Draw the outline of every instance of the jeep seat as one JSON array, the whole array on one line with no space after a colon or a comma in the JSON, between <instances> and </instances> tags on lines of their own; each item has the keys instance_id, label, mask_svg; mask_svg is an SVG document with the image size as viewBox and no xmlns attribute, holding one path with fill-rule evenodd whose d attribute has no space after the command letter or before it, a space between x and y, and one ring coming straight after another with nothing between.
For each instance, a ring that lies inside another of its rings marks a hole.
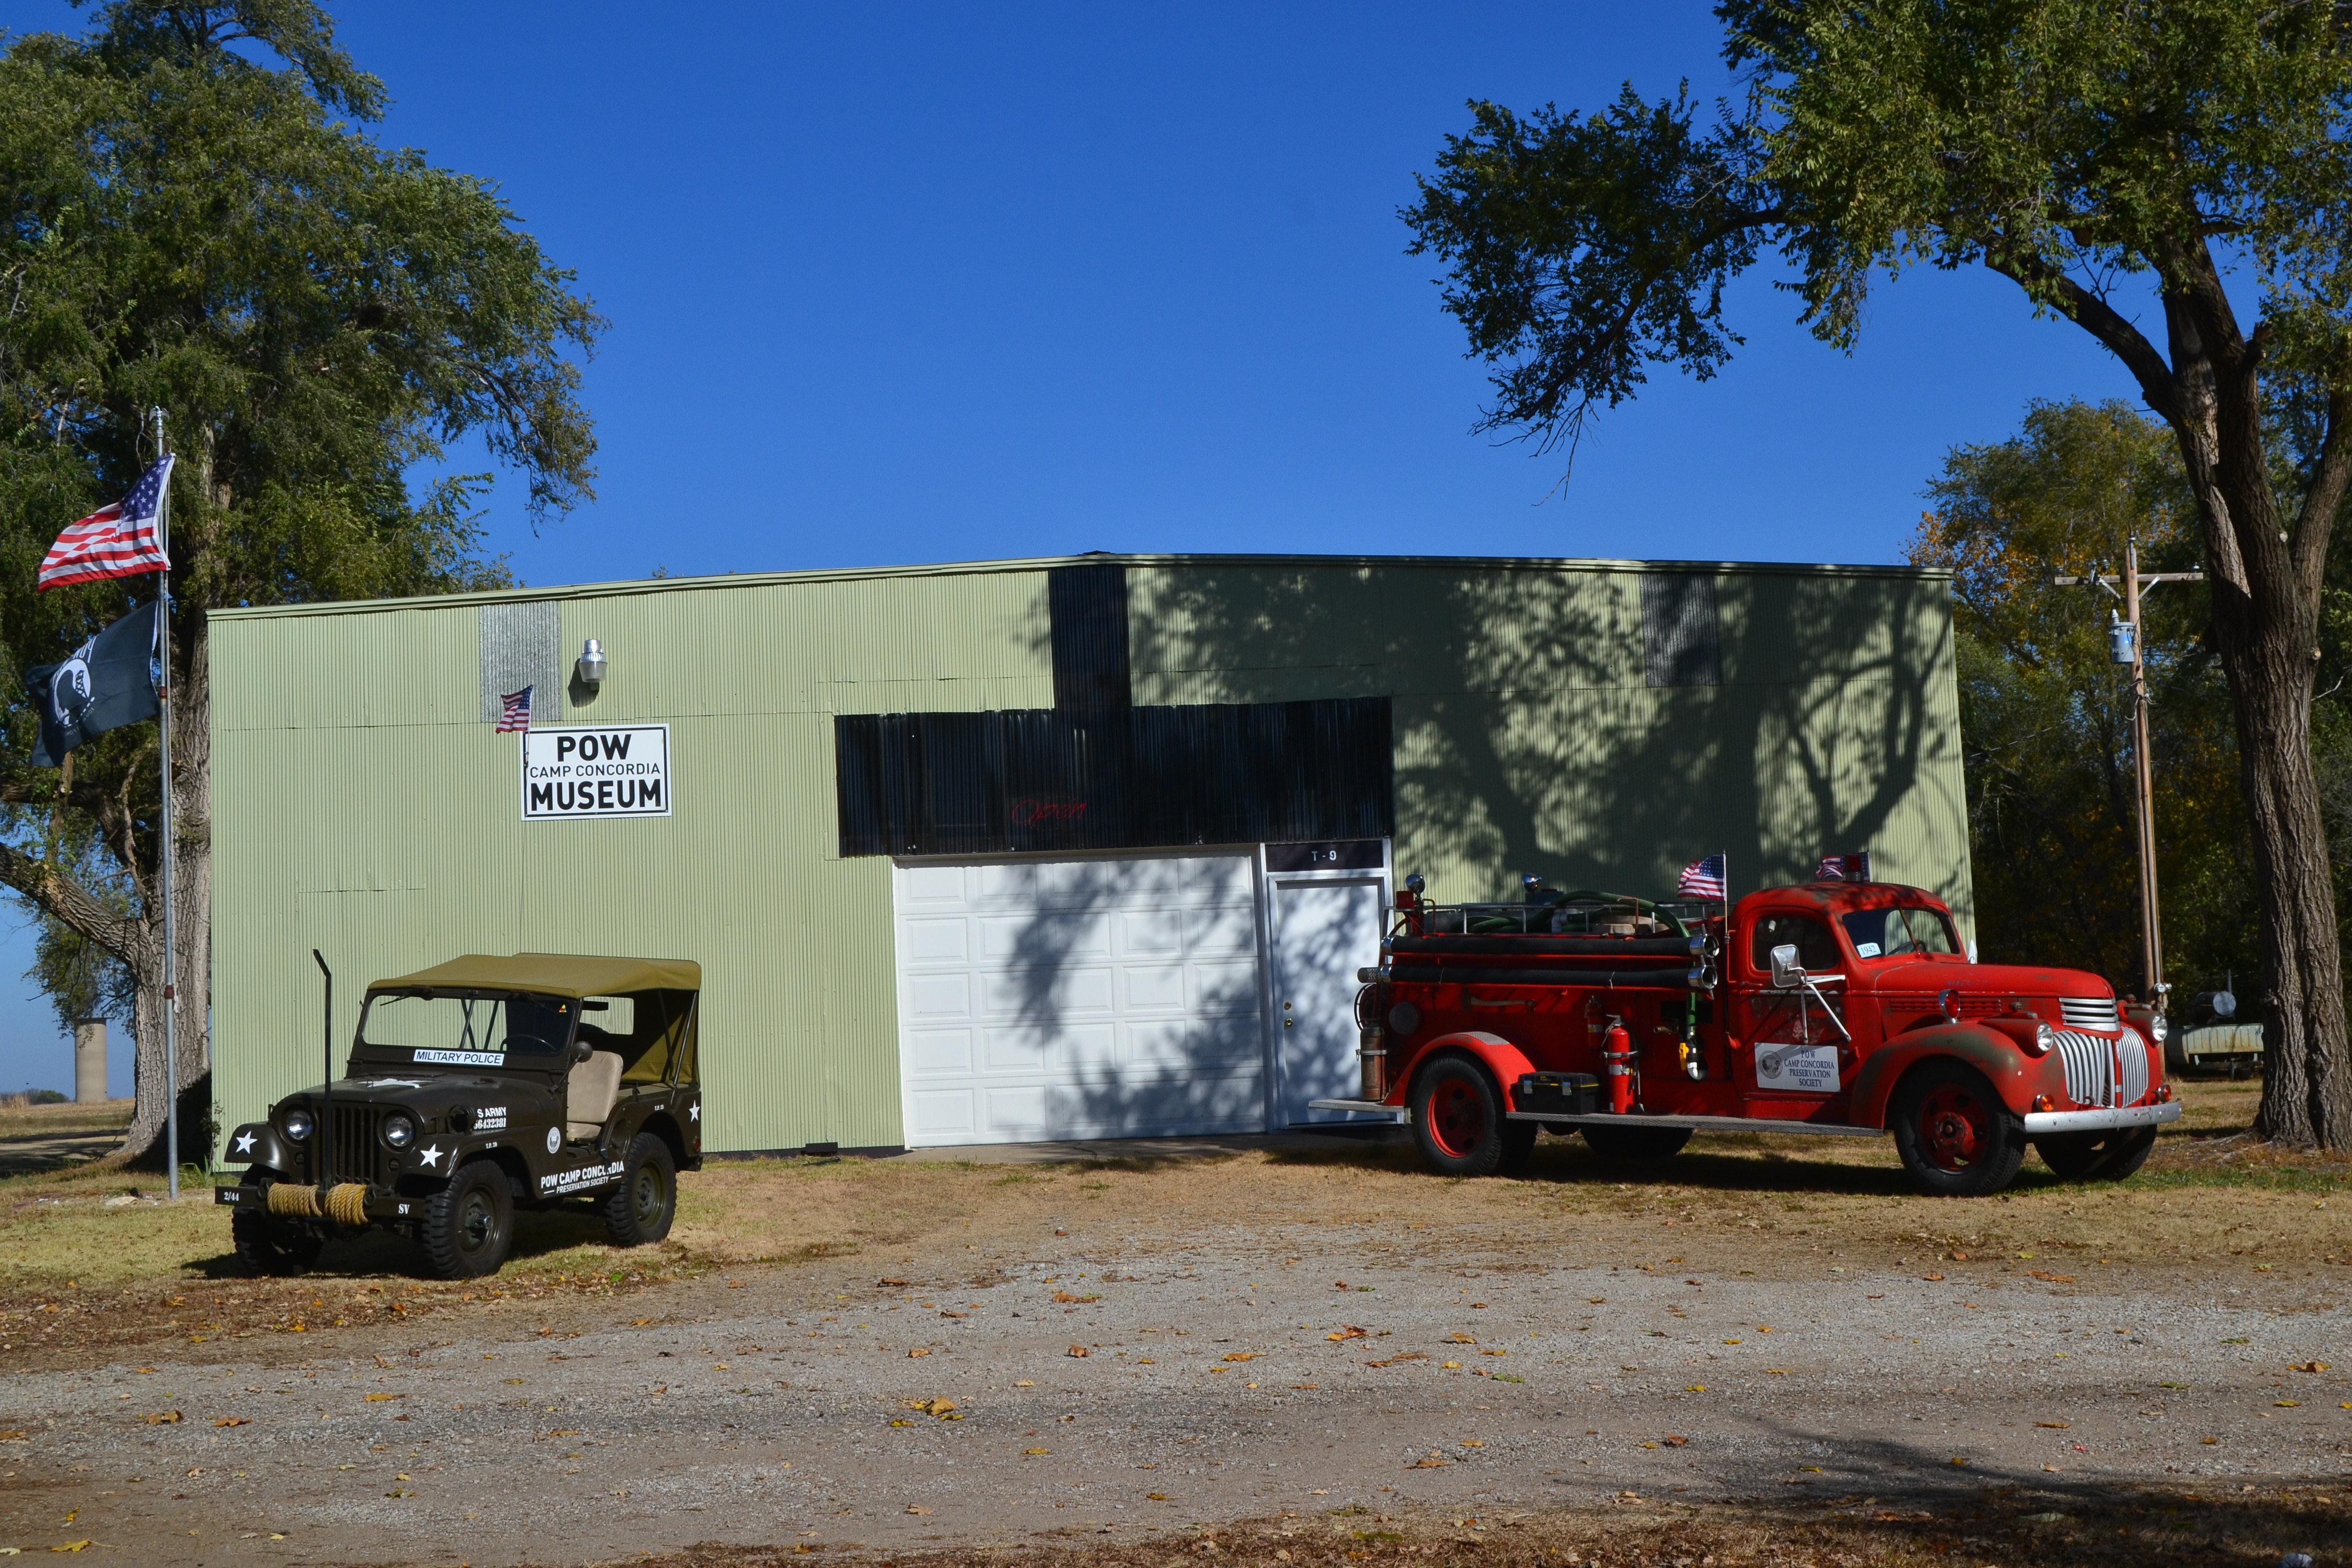
<instances>
[{"instance_id":1,"label":"jeep seat","mask_svg":"<svg viewBox=\"0 0 2352 1568\"><path fill-rule=\"evenodd\" d=\"M615 1105L623 1066L621 1056L608 1050L592 1050L586 1058L572 1068L568 1077L566 1114L568 1137L574 1142L593 1140L601 1133Z\"/></svg>"}]
</instances>

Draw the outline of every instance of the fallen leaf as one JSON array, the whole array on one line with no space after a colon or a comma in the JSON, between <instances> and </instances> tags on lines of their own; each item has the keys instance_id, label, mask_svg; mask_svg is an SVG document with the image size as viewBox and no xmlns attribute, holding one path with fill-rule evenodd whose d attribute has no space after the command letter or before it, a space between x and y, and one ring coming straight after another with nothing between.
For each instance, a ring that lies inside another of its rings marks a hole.
<instances>
[{"instance_id":1,"label":"fallen leaf","mask_svg":"<svg viewBox=\"0 0 2352 1568\"><path fill-rule=\"evenodd\" d=\"M162 1425L177 1424L183 1419L182 1413L176 1410L147 1414L143 1418L144 1423L150 1425Z\"/></svg>"},{"instance_id":2,"label":"fallen leaf","mask_svg":"<svg viewBox=\"0 0 2352 1568\"><path fill-rule=\"evenodd\" d=\"M1776 1368L1766 1368L1766 1373L1770 1375L1785 1375L1790 1374L1790 1369Z\"/></svg>"},{"instance_id":3,"label":"fallen leaf","mask_svg":"<svg viewBox=\"0 0 2352 1568\"><path fill-rule=\"evenodd\" d=\"M1958 1468L1964 1468L1968 1466L1969 1461L1966 1458L1955 1456L1948 1461L1949 1465Z\"/></svg>"},{"instance_id":4,"label":"fallen leaf","mask_svg":"<svg viewBox=\"0 0 2352 1568\"><path fill-rule=\"evenodd\" d=\"M1457 1370L1461 1369L1461 1363L1457 1362L1448 1361L1441 1363L1443 1369Z\"/></svg>"},{"instance_id":5,"label":"fallen leaf","mask_svg":"<svg viewBox=\"0 0 2352 1568\"><path fill-rule=\"evenodd\" d=\"M908 1354L908 1359L918 1359L929 1356L931 1352L928 1347L918 1346L910 1349Z\"/></svg>"},{"instance_id":6,"label":"fallen leaf","mask_svg":"<svg viewBox=\"0 0 2352 1568\"><path fill-rule=\"evenodd\" d=\"M89 1538L52 1546L48 1550L52 1552L81 1552L94 1543Z\"/></svg>"},{"instance_id":7,"label":"fallen leaf","mask_svg":"<svg viewBox=\"0 0 2352 1568\"><path fill-rule=\"evenodd\" d=\"M885 1278L877 1280L877 1287L890 1289L904 1288L908 1286L909 1282L902 1279Z\"/></svg>"},{"instance_id":8,"label":"fallen leaf","mask_svg":"<svg viewBox=\"0 0 2352 1568\"><path fill-rule=\"evenodd\" d=\"M1152 1492L1147 1494L1147 1500L1168 1500L1165 1493Z\"/></svg>"},{"instance_id":9,"label":"fallen leaf","mask_svg":"<svg viewBox=\"0 0 2352 1568\"><path fill-rule=\"evenodd\" d=\"M238 1416L226 1416L215 1420L212 1425L215 1427L235 1427L249 1424L249 1418Z\"/></svg>"},{"instance_id":10,"label":"fallen leaf","mask_svg":"<svg viewBox=\"0 0 2352 1568\"><path fill-rule=\"evenodd\" d=\"M2331 1363L2316 1361L2293 1365L2289 1369L2308 1373L2320 1373L2331 1370Z\"/></svg>"},{"instance_id":11,"label":"fallen leaf","mask_svg":"<svg viewBox=\"0 0 2352 1568\"><path fill-rule=\"evenodd\" d=\"M1449 1342L1475 1345L1478 1342L1475 1337L1457 1331L1448 1335Z\"/></svg>"},{"instance_id":12,"label":"fallen leaf","mask_svg":"<svg viewBox=\"0 0 2352 1568\"><path fill-rule=\"evenodd\" d=\"M1034 1380L1017 1380L1013 1386L1020 1388L1034 1387Z\"/></svg>"},{"instance_id":13,"label":"fallen leaf","mask_svg":"<svg viewBox=\"0 0 2352 1568\"><path fill-rule=\"evenodd\" d=\"M364 1396L365 1402L372 1403L393 1401L405 1396L402 1394L390 1393L371 1393Z\"/></svg>"},{"instance_id":14,"label":"fallen leaf","mask_svg":"<svg viewBox=\"0 0 2352 1568\"><path fill-rule=\"evenodd\" d=\"M1701 1393L1706 1392L1706 1386L1702 1384L1696 1384L1686 1386L1685 1392L1696 1393Z\"/></svg>"},{"instance_id":15,"label":"fallen leaf","mask_svg":"<svg viewBox=\"0 0 2352 1568\"><path fill-rule=\"evenodd\" d=\"M2036 1269L2026 1271L2028 1277L2049 1282L2066 1283L2076 1282L2076 1277L2054 1273L2043 1270Z\"/></svg>"},{"instance_id":16,"label":"fallen leaf","mask_svg":"<svg viewBox=\"0 0 2352 1568\"><path fill-rule=\"evenodd\" d=\"M1090 1355L1088 1348L1081 1344L1075 1343L1070 1346L1066 1353L1072 1357L1085 1358Z\"/></svg>"},{"instance_id":17,"label":"fallen leaf","mask_svg":"<svg viewBox=\"0 0 2352 1568\"><path fill-rule=\"evenodd\" d=\"M1930 1273L1921 1277L1924 1280L1939 1282L1945 1279L1945 1276L1940 1273Z\"/></svg>"},{"instance_id":18,"label":"fallen leaf","mask_svg":"<svg viewBox=\"0 0 2352 1568\"><path fill-rule=\"evenodd\" d=\"M1432 1456L1423 1458L1406 1468L1415 1469L1444 1468L1448 1468L1453 1461Z\"/></svg>"},{"instance_id":19,"label":"fallen leaf","mask_svg":"<svg viewBox=\"0 0 2352 1568\"><path fill-rule=\"evenodd\" d=\"M1959 1261L1969 1261L1969 1255L1964 1251L1955 1249L1947 1254L1949 1260Z\"/></svg>"},{"instance_id":20,"label":"fallen leaf","mask_svg":"<svg viewBox=\"0 0 2352 1568\"><path fill-rule=\"evenodd\" d=\"M2274 1407L2284 1408L2299 1407L2299 1402L2293 1400L2277 1400L2273 1402Z\"/></svg>"},{"instance_id":21,"label":"fallen leaf","mask_svg":"<svg viewBox=\"0 0 2352 1568\"><path fill-rule=\"evenodd\" d=\"M651 1318L641 1318L632 1321L631 1326L641 1327L651 1325L655 1320Z\"/></svg>"},{"instance_id":22,"label":"fallen leaf","mask_svg":"<svg viewBox=\"0 0 2352 1568\"><path fill-rule=\"evenodd\" d=\"M1340 1342L1367 1336L1368 1331L1362 1327L1344 1324L1340 1330L1327 1335L1327 1340L1333 1342Z\"/></svg>"},{"instance_id":23,"label":"fallen leaf","mask_svg":"<svg viewBox=\"0 0 2352 1568\"><path fill-rule=\"evenodd\" d=\"M941 1396L935 1396L925 1400L906 1400L901 1402L905 1407L938 1417L943 1417L959 1408L956 1401Z\"/></svg>"},{"instance_id":24,"label":"fallen leaf","mask_svg":"<svg viewBox=\"0 0 2352 1568\"><path fill-rule=\"evenodd\" d=\"M1034 1447L1024 1450L1024 1455L1034 1457L1048 1456L1052 1450L1043 1447Z\"/></svg>"},{"instance_id":25,"label":"fallen leaf","mask_svg":"<svg viewBox=\"0 0 2352 1568\"><path fill-rule=\"evenodd\" d=\"M1667 1447L1679 1448L1687 1445L1688 1439L1685 1436L1675 1434L1668 1434L1662 1440Z\"/></svg>"},{"instance_id":26,"label":"fallen leaf","mask_svg":"<svg viewBox=\"0 0 2352 1568\"><path fill-rule=\"evenodd\" d=\"M1509 1354L1507 1351L1496 1349L1486 1349L1482 1351L1482 1355L1488 1357L1501 1357Z\"/></svg>"},{"instance_id":27,"label":"fallen leaf","mask_svg":"<svg viewBox=\"0 0 2352 1568\"><path fill-rule=\"evenodd\" d=\"M1291 1385L1292 1389L1298 1391L1318 1391L1319 1385L1313 1384L1296 1384Z\"/></svg>"},{"instance_id":28,"label":"fallen leaf","mask_svg":"<svg viewBox=\"0 0 2352 1568\"><path fill-rule=\"evenodd\" d=\"M902 1418L891 1419L888 1425L893 1427L911 1427L914 1424L909 1420Z\"/></svg>"},{"instance_id":29,"label":"fallen leaf","mask_svg":"<svg viewBox=\"0 0 2352 1568\"><path fill-rule=\"evenodd\" d=\"M1257 1358L1258 1352L1239 1352L1224 1353L1223 1360L1229 1363L1244 1363Z\"/></svg>"},{"instance_id":30,"label":"fallen leaf","mask_svg":"<svg viewBox=\"0 0 2352 1568\"><path fill-rule=\"evenodd\" d=\"M908 1515L930 1515L933 1510L927 1507L910 1503L905 1510Z\"/></svg>"},{"instance_id":31,"label":"fallen leaf","mask_svg":"<svg viewBox=\"0 0 2352 1568\"><path fill-rule=\"evenodd\" d=\"M2038 1427L2052 1429L2068 1429L2070 1424L2063 1421L2038 1421L2033 1424Z\"/></svg>"},{"instance_id":32,"label":"fallen leaf","mask_svg":"<svg viewBox=\"0 0 2352 1568\"><path fill-rule=\"evenodd\" d=\"M1482 1448L1485 1445L1484 1441L1479 1439L1465 1439L1461 1441L1461 1446L1467 1448Z\"/></svg>"}]
</instances>

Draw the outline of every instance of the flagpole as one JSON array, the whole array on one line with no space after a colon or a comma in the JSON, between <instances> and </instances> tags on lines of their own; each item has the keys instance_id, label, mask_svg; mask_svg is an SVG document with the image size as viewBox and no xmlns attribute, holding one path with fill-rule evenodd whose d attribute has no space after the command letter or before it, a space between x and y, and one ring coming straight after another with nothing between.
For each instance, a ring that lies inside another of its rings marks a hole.
<instances>
[{"instance_id":1,"label":"flagpole","mask_svg":"<svg viewBox=\"0 0 2352 1568\"><path fill-rule=\"evenodd\" d=\"M175 1023L177 1007L175 929L173 882L173 854L171 689L172 678L169 614L169 568L159 574L156 602L157 644L160 651L159 729L161 786L159 880L163 908L164 980L163 1021L166 1089L167 1197L175 1201L179 1195L179 1131ZM159 550L168 557L168 474L158 498L157 525ZM153 408L158 463L169 455L163 409Z\"/></svg>"}]
</instances>

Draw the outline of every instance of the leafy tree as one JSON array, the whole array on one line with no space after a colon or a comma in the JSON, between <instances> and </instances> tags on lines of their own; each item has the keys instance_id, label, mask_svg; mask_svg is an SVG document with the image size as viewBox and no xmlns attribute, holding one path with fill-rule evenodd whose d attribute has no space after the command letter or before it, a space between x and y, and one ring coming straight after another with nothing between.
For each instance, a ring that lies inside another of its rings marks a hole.
<instances>
[{"instance_id":1,"label":"leafy tree","mask_svg":"<svg viewBox=\"0 0 2352 1568\"><path fill-rule=\"evenodd\" d=\"M119 0L98 9L89 36L22 35L0 62L0 689L8 737L0 795L15 813L0 840L0 883L131 972L139 1058L131 1153L153 1144L169 1095L206 1073L210 908L207 612L217 606L449 591L508 581L502 563L482 559L471 500L487 476L452 476L413 494L406 476L467 437L526 475L534 510L562 510L590 492L593 441L572 360L602 324L488 182L431 166L418 152L383 148L360 127L382 113L384 89L335 46L328 16L310 0ZM34 594L35 565L62 524L121 494L155 455L145 415L161 406L181 461L172 487L176 953L164 955L156 876L156 731L145 724L103 735L58 772L26 766L35 728L20 678L152 594L149 579ZM167 982L176 985L181 1085L164 1084L159 1031ZM100 875L69 850L94 845Z\"/></svg>"},{"instance_id":2,"label":"leafy tree","mask_svg":"<svg viewBox=\"0 0 2352 1568\"><path fill-rule=\"evenodd\" d=\"M2141 984L2129 675L2111 661L2105 628L2114 602L2091 588L2053 586L2053 574L2116 573L2128 538L2137 537L2146 571L2193 567L2200 550L2198 517L2168 432L2121 404L2032 405L2016 439L1955 449L1927 491L1933 502L1907 552L1915 562L1953 568L1956 637L1976 893L1988 960L2065 963L2105 974L2123 990ZM2209 606L2195 591L2169 585L2144 598L2143 640L2150 694L2158 862L2168 973L2202 988L2257 969L2259 955L2226 689L2209 646Z\"/></svg>"},{"instance_id":3,"label":"leafy tree","mask_svg":"<svg viewBox=\"0 0 2352 1568\"><path fill-rule=\"evenodd\" d=\"M2229 689L2261 926L2269 1067L2258 1130L2284 1143L2352 1147L2352 1069L2322 794L2312 761L2313 691L2329 539L2352 475L2352 19L2315 0L1718 0L1726 53L1745 90L1704 127L1686 93L1648 103L1631 89L1594 115L1472 104L1472 129L1449 140L1404 219L1448 270L1445 302L1496 371L1486 425L1571 443L1592 410L1633 396L1654 364L1711 375L1740 342L1722 319L1725 284L1770 250L1791 270L1804 325L1832 345L1855 342L1872 282L1907 266L1985 267L2015 281L2030 307L2074 322L2112 353L2172 437L2197 513L2210 585L2209 640ZM2135 319L2135 296L2151 292L2156 329Z\"/></svg>"}]
</instances>

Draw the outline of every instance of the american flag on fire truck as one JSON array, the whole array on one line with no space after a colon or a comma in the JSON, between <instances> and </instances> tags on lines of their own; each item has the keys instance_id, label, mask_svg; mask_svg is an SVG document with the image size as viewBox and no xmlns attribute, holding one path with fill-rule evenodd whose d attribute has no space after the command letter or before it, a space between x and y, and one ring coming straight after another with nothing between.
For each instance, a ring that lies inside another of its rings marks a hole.
<instances>
[{"instance_id":1,"label":"american flag on fire truck","mask_svg":"<svg viewBox=\"0 0 2352 1568\"><path fill-rule=\"evenodd\" d=\"M1727 858L1725 854L1717 854L1691 863L1683 871L1677 885L1677 893L1717 901L1727 901Z\"/></svg>"}]
</instances>

